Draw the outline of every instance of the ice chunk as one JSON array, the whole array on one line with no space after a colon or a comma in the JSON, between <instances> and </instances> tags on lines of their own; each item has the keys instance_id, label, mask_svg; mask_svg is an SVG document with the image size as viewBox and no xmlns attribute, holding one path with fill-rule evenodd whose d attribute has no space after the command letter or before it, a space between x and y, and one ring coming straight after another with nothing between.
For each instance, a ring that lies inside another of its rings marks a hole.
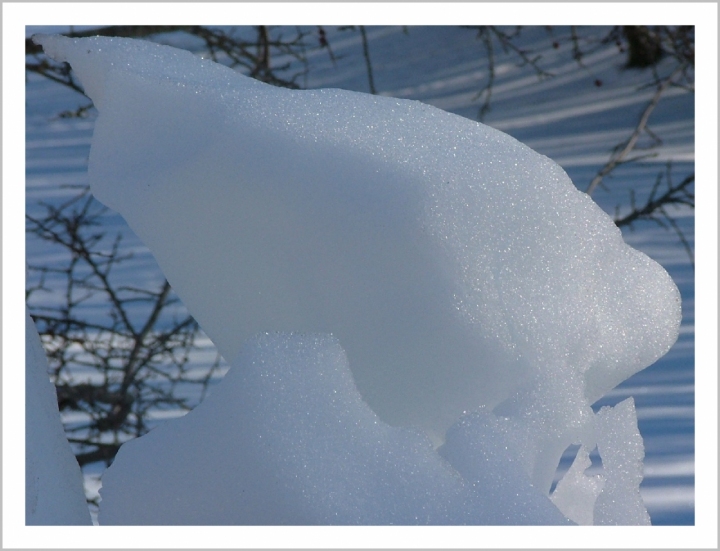
<instances>
[{"instance_id":1,"label":"ice chunk","mask_svg":"<svg viewBox=\"0 0 720 551\"><path fill-rule=\"evenodd\" d=\"M551 497L552 501L565 516L580 525L594 525L594 509L596 500L603 488L606 479L601 475L588 475L584 473L591 465L588 448L581 446L574 461L565 475L558 483L556 488Z\"/></svg>"},{"instance_id":2,"label":"ice chunk","mask_svg":"<svg viewBox=\"0 0 720 551\"><path fill-rule=\"evenodd\" d=\"M634 405L634 399L630 397L613 407L602 407L597 415L596 422L598 438L598 451L602 459L606 482L596 502L594 520L597 525L650 525L650 519L640 494L639 487L643 477L644 445L637 426L637 418Z\"/></svg>"},{"instance_id":3,"label":"ice chunk","mask_svg":"<svg viewBox=\"0 0 720 551\"><path fill-rule=\"evenodd\" d=\"M602 461L602 474L588 475L584 472L591 464L587 447L581 446L574 462L551 496L552 501L566 516L579 524L618 525L650 525L650 519L638 488L643 479L642 468L645 447L638 429L633 398L629 398L613 407L604 407L592 417L596 436L598 452Z\"/></svg>"},{"instance_id":4,"label":"ice chunk","mask_svg":"<svg viewBox=\"0 0 720 551\"><path fill-rule=\"evenodd\" d=\"M378 415L390 424L422 426L439 436L466 410L494 406L528 388L538 389L550 379L553 395L537 397L546 404L570 392L586 405L666 352L677 337L680 314L679 292L665 271L651 259L627 246L611 220L584 194L576 190L559 166L499 131L420 103L337 90L289 91L265 85L189 53L143 41L103 38L74 39L43 36L35 38L53 58L68 61L99 108L89 165L92 193L120 213L152 250L169 281L226 358L236 357L241 341L265 330L334 333L347 351L360 393ZM545 420L556 441L558 425L572 423L577 407Z\"/></svg>"},{"instance_id":5,"label":"ice chunk","mask_svg":"<svg viewBox=\"0 0 720 551\"><path fill-rule=\"evenodd\" d=\"M512 467L499 454L492 465L460 465L467 451L454 448L447 456L471 476L464 478L439 456L425 435L408 429L394 428L382 422L362 400L354 384L346 356L336 339L328 335L264 334L248 341L218 388L201 405L181 419L169 421L143 437L125 444L103 478L102 503L99 520L103 524L206 524L315 525L458 524L563 524L568 523L546 496L531 487L526 476L516 477Z\"/></svg>"},{"instance_id":6,"label":"ice chunk","mask_svg":"<svg viewBox=\"0 0 720 551\"><path fill-rule=\"evenodd\" d=\"M438 451L463 477L484 495L491 497L486 502L483 524L563 524L568 522L554 507L548 508L549 499L542 489L533 486L520 458L524 451L508 426L507 421L488 412L477 412L465 416L448 430L446 442ZM538 522L538 511L543 511L542 522Z\"/></svg>"},{"instance_id":7,"label":"ice chunk","mask_svg":"<svg viewBox=\"0 0 720 551\"><path fill-rule=\"evenodd\" d=\"M26 446L25 455L26 459L25 478L26 485L25 508L27 525L92 525L91 519L84 492L82 474L65 435L60 418L55 389L48 377L48 363L36 328L26 308L26 402Z\"/></svg>"}]
</instances>

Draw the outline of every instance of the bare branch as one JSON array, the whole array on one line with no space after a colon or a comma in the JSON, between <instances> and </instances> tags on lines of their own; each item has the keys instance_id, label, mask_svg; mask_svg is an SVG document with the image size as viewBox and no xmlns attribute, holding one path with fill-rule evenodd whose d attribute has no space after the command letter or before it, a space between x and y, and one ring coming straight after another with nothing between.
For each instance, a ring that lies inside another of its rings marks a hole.
<instances>
[{"instance_id":1,"label":"bare branch","mask_svg":"<svg viewBox=\"0 0 720 551\"><path fill-rule=\"evenodd\" d=\"M678 66L671 74L660 83L656 92L644 110L640 118L636 127L626 142L623 143L617 150L612 153L610 158L593 179L586 189L586 194L591 195L604 178L620 164L627 161L627 157L635 148L640 137L646 129L649 118L652 113L657 106L663 94L667 89L675 78L683 71L683 66Z\"/></svg>"},{"instance_id":2,"label":"bare branch","mask_svg":"<svg viewBox=\"0 0 720 551\"><path fill-rule=\"evenodd\" d=\"M377 94L376 88L375 88L371 61L370 58L368 42L364 25L360 25L359 27L362 39L363 50L363 54L365 61L368 78L369 86L370 93L374 95Z\"/></svg>"},{"instance_id":3,"label":"bare branch","mask_svg":"<svg viewBox=\"0 0 720 551\"><path fill-rule=\"evenodd\" d=\"M483 102L478 112L478 120L482 120L490 109L490 102L495 81L495 56L494 41L497 40L503 51L508 52L512 51L520 60L518 66L528 65L533 67L539 79L554 76L542 68L539 64L541 56L537 55L531 57L531 53L518 47L512 40L520 34L522 27L517 27L513 33L508 33L495 26L479 26L470 28L476 30L478 39L483 43L488 64L488 77L485 86L475 95L474 100L484 97Z\"/></svg>"},{"instance_id":4,"label":"bare branch","mask_svg":"<svg viewBox=\"0 0 720 551\"><path fill-rule=\"evenodd\" d=\"M74 411L87 416L87 421L65 425L81 465L99 461L110 463L121 442L148 432L151 412L169 408L189 410L200 401L177 395L177 384L191 384L198 387L200 397L204 396L208 384L220 366L220 359L191 378L186 368L201 330L191 315L182 315L178 320L168 306L179 303L166 280L156 289L139 289L133 285L124 285L113 269L133 255L123 252L121 235L113 238L94 228L102 227L101 217L107 211L82 188L80 194L58 206L43 204L45 216L27 215L27 232L64 252L67 261L56 267L29 266L29 273L36 282L28 286L28 296L41 291L62 291L62 300L40 306L29 305L48 355L61 411ZM90 300L108 310L104 318L83 309ZM81 373L92 373L91 380Z\"/></svg>"},{"instance_id":5,"label":"bare branch","mask_svg":"<svg viewBox=\"0 0 720 551\"><path fill-rule=\"evenodd\" d=\"M666 205L684 206L694 208L695 197L690 188L694 181L694 173L687 176L677 185L672 184L670 163L668 165L666 174L667 190L657 198L656 196L663 174L659 174L645 204L641 207L636 207L634 193L631 189L631 210L627 215L620 217L616 215L615 224L619 227L627 226L631 229L634 222L642 220L652 221L663 227L667 227L666 223L674 230L689 257L690 263L694 269L694 251L674 217L666 209Z\"/></svg>"},{"instance_id":6,"label":"bare branch","mask_svg":"<svg viewBox=\"0 0 720 551\"><path fill-rule=\"evenodd\" d=\"M678 186L669 185L667 191L661 196L655 199L652 192L645 205L639 208L634 208L630 213L623 217L615 220L617 227L629 226L637 220L644 219L650 219L667 204L682 204L694 208L694 195L686 189L694 182L694 173L685 178Z\"/></svg>"}]
</instances>

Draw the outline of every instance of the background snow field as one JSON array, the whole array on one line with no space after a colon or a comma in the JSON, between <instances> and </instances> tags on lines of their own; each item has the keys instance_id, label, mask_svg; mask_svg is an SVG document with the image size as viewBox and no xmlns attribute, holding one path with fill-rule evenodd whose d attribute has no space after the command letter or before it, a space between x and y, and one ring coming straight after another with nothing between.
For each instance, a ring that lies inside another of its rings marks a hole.
<instances>
[{"instance_id":1,"label":"background snow field","mask_svg":"<svg viewBox=\"0 0 720 551\"><path fill-rule=\"evenodd\" d=\"M227 361L230 369L197 409L123 445L112 466L102 474L100 524L650 524L693 524L694 302L693 273L681 244L675 245L665 229L646 226L621 234L608 215L627 193L580 193L653 93L635 89L640 77L618 71L615 46L597 49L587 61L605 85L598 90L575 62L548 47L544 29L526 29L525 47L540 49L555 78L542 80L511 62L499 61L488 126L475 122L477 79L484 72L473 33L446 28L367 28L380 96L340 89L368 89L364 74L318 56L302 92L274 88L181 50L135 40L38 38L47 54L68 61L100 113L84 119L47 119L79 102L52 83L29 79L27 105L27 209L64 198L63 183L90 183L94 196L123 216L108 213L107 225L124 231L137 254L126 270L139 281L156 281L160 269ZM659 157L619 169L616 177L636 181L638 193L649 190L666 157L693 168L693 97L671 92L652 120L665 136ZM332 35L336 56L361 57L357 35ZM57 498L64 480L77 491L71 468L44 487ZM28 259L38 264L50 254L28 239ZM677 218L693 245L693 218L690 210ZM82 524L85 518L72 515L57 522ZM44 426L57 425L57 410Z\"/></svg>"}]
</instances>

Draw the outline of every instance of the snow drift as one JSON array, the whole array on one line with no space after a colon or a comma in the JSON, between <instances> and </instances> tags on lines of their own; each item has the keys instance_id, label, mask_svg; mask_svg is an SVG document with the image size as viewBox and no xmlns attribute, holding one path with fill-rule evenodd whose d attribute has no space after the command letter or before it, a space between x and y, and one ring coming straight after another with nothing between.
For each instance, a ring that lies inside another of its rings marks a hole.
<instances>
[{"instance_id":1,"label":"snow drift","mask_svg":"<svg viewBox=\"0 0 720 551\"><path fill-rule=\"evenodd\" d=\"M35 37L53 59L70 62L99 111L90 157L89 178L95 197L119 212L152 251L171 284L235 371L252 371L246 354L238 357L243 345L265 332L332 334L348 358L327 363L298 359L312 381L318 369L350 370L359 394L373 412L354 408L363 434L352 454L375 453L398 459L387 472L402 478L406 462L426 461L399 443L403 452L377 444L369 419L402 441L398 427L420 427L438 444L448 440L439 451L464 486L512 477L508 491L527 484L546 502L559 457L570 443L582 444L584 452L610 441L626 472L641 473L642 447L625 452L622 442L639 439L632 405L620 407L615 423L599 422L590 405L623 380L657 360L677 340L681 297L667 273L653 260L626 245L611 219L576 188L558 165L499 131L420 103L337 90L291 91L273 88L181 50L131 39ZM255 445L252 473L266 482L272 474L261 468L305 443L313 452L304 459L319 465L332 446L311 446L287 414L283 423L267 421L265 412L241 430L190 416L124 447L104 481L103 498L109 512L112 493L123 487L122 510L143 499L141 465L163 433L182 446L191 443L192 421L223 435L226 453ZM591 518L596 498L606 512L605 488L629 492L628 505L597 517L611 524L640 503L636 475L615 483L623 468L606 470L603 488L586 480L580 454L577 469L553 502L569 518L579 502L579 519ZM314 487L319 504L345 472L327 469L323 487L314 474L276 497L272 517L235 514L232 522L333 522L325 507L308 517L294 515L296 499ZM158 489L168 500L176 492L199 504L206 490L195 460L177 465L198 478L192 489L181 490L158 470ZM464 513L441 517L385 516L385 522L497 522L487 509L478 507L470 520ZM309 401L295 403L295 415L314 415L318 432L339 413ZM284 378L283 393L300 392L303 378L291 375L293 362L285 357L276 376ZM495 461L478 461L484 442L495 437L505 439L512 461L504 461L491 443L486 445ZM162 523L211 522L203 515L185 512L163 517ZM412 499L390 487L372 494L375 503ZM263 451L251 437L284 430L288 433ZM340 522L384 522L348 510ZM369 484L378 474L371 469L355 475ZM358 404L349 389L337 400ZM524 522L505 500L509 519ZM291 476L300 477L299 464L289 462ZM273 386L259 393L271 400L277 391ZM526 522L545 522L549 517L539 513ZM339 501L352 493L341 487Z\"/></svg>"}]
</instances>

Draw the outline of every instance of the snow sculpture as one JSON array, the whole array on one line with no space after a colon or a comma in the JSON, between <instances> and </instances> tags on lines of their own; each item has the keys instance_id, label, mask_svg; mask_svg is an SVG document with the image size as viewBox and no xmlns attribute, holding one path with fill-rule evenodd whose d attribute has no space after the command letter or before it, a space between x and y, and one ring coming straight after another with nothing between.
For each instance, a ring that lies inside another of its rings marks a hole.
<instances>
[{"instance_id":1,"label":"snow sculpture","mask_svg":"<svg viewBox=\"0 0 720 551\"><path fill-rule=\"evenodd\" d=\"M27 525L92 525L91 519L84 492L82 475L78 464L70 448L61 423L55 390L48 377L48 363L35 325L26 309L26 470L25 474L26 484L25 509Z\"/></svg>"},{"instance_id":2,"label":"snow sculpture","mask_svg":"<svg viewBox=\"0 0 720 551\"><path fill-rule=\"evenodd\" d=\"M233 363L245 341L265 331L333 334L346 353L359 394L385 424L420 427L441 445L447 431L465 412L488 412L468 420L474 429L453 431L466 436L501 433L535 490L547 497L560 455L569 444L579 443L589 450L607 436L607 427L599 428L590 405L614 386L662 356L677 339L681 301L675 285L660 265L625 244L609 217L573 185L559 166L499 131L420 103L336 90L290 91L270 87L187 52L142 41L100 38L81 39L41 36L34 38L55 59L70 62L99 111L90 157L89 178L95 197L121 213L154 254L169 281L226 359ZM479 449L468 440L440 449L450 457L460 449ZM597 491L579 491L586 501L581 518L587 519ZM476 472L481 466L456 458L455 463Z\"/></svg>"}]
</instances>

